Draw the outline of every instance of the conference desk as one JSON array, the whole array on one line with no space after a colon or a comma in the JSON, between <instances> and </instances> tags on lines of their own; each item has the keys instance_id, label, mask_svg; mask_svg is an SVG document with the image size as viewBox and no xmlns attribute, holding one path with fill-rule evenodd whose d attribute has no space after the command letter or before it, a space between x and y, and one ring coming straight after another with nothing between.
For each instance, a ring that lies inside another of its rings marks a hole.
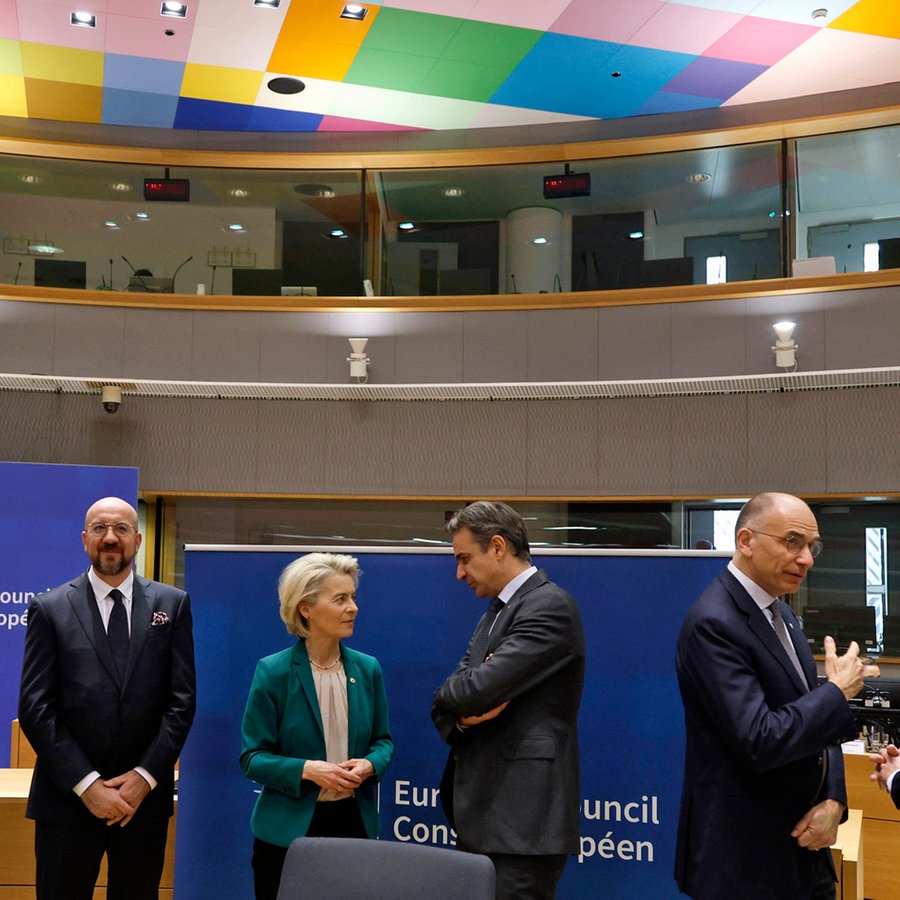
<instances>
[{"instance_id":1,"label":"conference desk","mask_svg":"<svg viewBox=\"0 0 900 900\"><path fill-rule=\"evenodd\" d=\"M35 895L34 844L34 826L32 821L25 818L25 807L33 770L29 768L0 768L0 857L0 900L33 900ZM170 819L165 864L160 889L160 898L173 897L175 836L175 815ZM106 900L106 864L104 860L93 900Z\"/></svg>"}]
</instances>

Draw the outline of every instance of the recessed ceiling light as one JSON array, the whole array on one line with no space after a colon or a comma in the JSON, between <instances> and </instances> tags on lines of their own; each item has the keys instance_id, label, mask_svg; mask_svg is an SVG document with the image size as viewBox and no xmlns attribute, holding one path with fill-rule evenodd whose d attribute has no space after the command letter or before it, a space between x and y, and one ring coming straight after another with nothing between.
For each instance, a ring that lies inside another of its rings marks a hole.
<instances>
[{"instance_id":1,"label":"recessed ceiling light","mask_svg":"<svg viewBox=\"0 0 900 900\"><path fill-rule=\"evenodd\" d=\"M63 248L59 247L52 241L45 238L43 241L35 241L29 242L28 247L29 252L38 254L51 255L59 254L64 252Z\"/></svg>"},{"instance_id":2,"label":"recessed ceiling light","mask_svg":"<svg viewBox=\"0 0 900 900\"><path fill-rule=\"evenodd\" d=\"M118 229L119 227L117 222L113 220L107 220L103 223L105 227L111 229Z\"/></svg>"},{"instance_id":3,"label":"recessed ceiling light","mask_svg":"<svg viewBox=\"0 0 900 900\"><path fill-rule=\"evenodd\" d=\"M273 8L277 8L279 6L280 0L253 0L253 5L257 7Z\"/></svg>"},{"instance_id":4,"label":"recessed ceiling light","mask_svg":"<svg viewBox=\"0 0 900 900\"><path fill-rule=\"evenodd\" d=\"M267 88L271 91L275 93L286 95L296 94L302 92L305 88L304 82L297 78L284 76L280 76L272 79L267 82Z\"/></svg>"},{"instance_id":5,"label":"recessed ceiling light","mask_svg":"<svg viewBox=\"0 0 900 900\"><path fill-rule=\"evenodd\" d=\"M173 0L165 0L161 5L160 12L161 16L184 18L188 9L187 5Z\"/></svg>"},{"instance_id":6,"label":"recessed ceiling light","mask_svg":"<svg viewBox=\"0 0 900 900\"><path fill-rule=\"evenodd\" d=\"M77 11L73 11L70 16L70 24L77 26L93 28L96 27L96 16L88 11L79 10Z\"/></svg>"},{"instance_id":7,"label":"recessed ceiling light","mask_svg":"<svg viewBox=\"0 0 900 900\"><path fill-rule=\"evenodd\" d=\"M398 224L399 229L405 232L413 232L417 230L416 226L412 221L407 221Z\"/></svg>"},{"instance_id":8,"label":"recessed ceiling light","mask_svg":"<svg viewBox=\"0 0 900 900\"><path fill-rule=\"evenodd\" d=\"M132 189L130 185L124 182L115 182L111 184L111 188L113 191L123 193L128 192Z\"/></svg>"},{"instance_id":9,"label":"recessed ceiling light","mask_svg":"<svg viewBox=\"0 0 900 900\"><path fill-rule=\"evenodd\" d=\"M708 173L698 172L699 173L694 173L688 176L686 180L690 183L697 184L704 183L709 181L711 177Z\"/></svg>"},{"instance_id":10,"label":"recessed ceiling light","mask_svg":"<svg viewBox=\"0 0 900 900\"><path fill-rule=\"evenodd\" d=\"M532 243L538 245L542 245L550 243L547 238L542 236L532 238Z\"/></svg>"},{"instance_id":11,"label":"recessed ceiling light","mask_svg":"<svg viewBox=\"0 0 900 900\"><path fill-rule=\"evenodd\" d=\"M142 211L138 211L135 215L136 219L144 221L149 220L150 217L148 212Z\"/></svg>"},{"instance_id":12,"label":"recessed ceiling light","mask_svg":"<svg viewBox=\"0 0 900 900\"><path fill-rule=\"evenodd\" d=\"M828 10L825 8L818 8L813 10L811 14L812 19L815 21L827 19L828 14Z\"/></svg>"},{"instance_id":13,"label":"recessed ceiling light","mask_svg":"<svg viewBox=\"0 0 900 900\"><path fill-rule=\"evenodd\" d=\"M239 188L233 188L229 191L229 195L233 198L238 199L245 199L249 197L250 193L247 189Z\"/></svg>"},{"instance_id":14,"label":"recessed ceiling light","mask_svg":"<svg viewBox=\"0 0 900 900\"><path fill-rule=\"evenodd\" d=\"M633 231L629 233L628 237L632 240L638 240L643 239L644 235L643 231L637 230L639 231Z\"/></svg>"},{"instance_id":15,"label":"recessed ceiling light","mask_svg":"<svg viewBox=\"0 0 900 900\"><path fill-rule=\"evenodd\" d=\"M42 181L42 177L32 174L23 174L19 179L21 183L26 185L33 186L39 185Z\"/></svg>"},{"instance_id":16,"label":"recessed ceiling light","mask_svg":"<svg viewBox=\"0 0 900 900\"><path fill-rule=\"evenodd\" d=\"M360 20L364 19L368 12L368 8L364 6L356 4L347 4L344 7L340 17L355 20Z\"/></svg>"},{"instance_id":17,"label":"recessed ceiling light","mask_svg":"<svg viewBox=\"0 0 900 900\"><path fill-rule=\"evenodd\" d=\"M334 198L337 195L334 189L330 187L322 187L315 192L315 196L319 198L328 199Z\"/></svg>"},{"instance_id":18,"label":"recessed ceiling light","mask_svg":"<svg viewBox=\"0 0 900 900\"><path fill-rule=\"evenodd\" d=\"M465 194L465 190L460 187L452 186L444 189L443 194L445 197L452 198L456 198L461 197Z\"/></svg>"},{"instance_id":19,"label":"recessed ceiling light","mask_svg":"<svg viewBox=\"0 0 900 900\"><path fill-rule=\"evenodd\" d=\"M245 230L243 225L240 223L230 223L227 227L229 231L234 232L242 232Z\"/></svg>"},{"instance_id":20,"label":"recessed ceiling light","mask_svg":"<svg viewBox=\"0 0 900 900\"><path fill-rule=\"evenodd\" d=\"M327 237L334 239L346 239L350 237L342 228L336 228L329 231Z\"/></svg>"}]
</instances>

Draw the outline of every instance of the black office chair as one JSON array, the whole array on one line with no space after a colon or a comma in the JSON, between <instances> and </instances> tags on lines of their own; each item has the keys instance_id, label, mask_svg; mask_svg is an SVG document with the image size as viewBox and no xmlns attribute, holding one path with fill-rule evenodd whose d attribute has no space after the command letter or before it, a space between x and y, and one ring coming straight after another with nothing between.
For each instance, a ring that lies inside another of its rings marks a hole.
<instances>
[{"instance_id":1,"label":"black office chair","mask_svg":"<svg viewBox=\"0 0 900 900\"><path fill-rule=\"evenodd\" d=\"M427 845L389 841L346 838L304 838L293 841L288 850L277 900L416 900L493 900L495 889L494 865L487 856Z\"/></svg>"}]
</instances>

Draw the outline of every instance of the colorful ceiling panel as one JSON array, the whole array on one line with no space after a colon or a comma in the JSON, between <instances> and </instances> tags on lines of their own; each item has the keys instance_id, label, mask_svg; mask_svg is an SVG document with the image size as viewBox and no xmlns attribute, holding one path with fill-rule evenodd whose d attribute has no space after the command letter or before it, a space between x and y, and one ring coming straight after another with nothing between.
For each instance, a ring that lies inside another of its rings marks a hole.
<instances>
[{"instance_id":1,"label":"colorful ceiling panel","mask_svg":"<svg viewBox=\"0 0 900 900\"><path fill-rule=\"evenodd\" d=\"M163 15L161 0L0 0L0 116L195 130L306 132L434 130L519 126L686 111L900 83L900 22L896 0L431 0L385 0L363 3L364 19L345 18L343 0L187 0L181 15ZM85 12L86 24L72 23L76 11Z\"/></svg>"}]
</instances>

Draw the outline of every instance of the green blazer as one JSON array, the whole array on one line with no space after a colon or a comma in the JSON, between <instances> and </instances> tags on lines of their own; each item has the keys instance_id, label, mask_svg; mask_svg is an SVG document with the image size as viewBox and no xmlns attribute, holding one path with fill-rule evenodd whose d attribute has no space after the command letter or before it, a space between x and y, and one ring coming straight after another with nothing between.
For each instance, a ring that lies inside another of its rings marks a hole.
<instances>
[{"instance_id":1,"label":"green blazer","mask_svg":"<svg viewBox=\"0 0 900 900\"><path fill-rule=\"evenodd\" d=\"M271 844L288 847L295 838L306 835L321 788L311 780L300 780L306 759L325 759L326 749L320 711L304 640L299 641L292 647L258 661L243 717L240 765L245 776L263 786L252 813L251 828L256 837ZM386 694L380 664L376 658L341 646L341 655L346 676L348 700L348 748L350 758L368 758L375 768L375 775L355 791L359 808L369 839L379 836L376 783L383 777L393 753Z\"/></svg>"}]
</instances>

